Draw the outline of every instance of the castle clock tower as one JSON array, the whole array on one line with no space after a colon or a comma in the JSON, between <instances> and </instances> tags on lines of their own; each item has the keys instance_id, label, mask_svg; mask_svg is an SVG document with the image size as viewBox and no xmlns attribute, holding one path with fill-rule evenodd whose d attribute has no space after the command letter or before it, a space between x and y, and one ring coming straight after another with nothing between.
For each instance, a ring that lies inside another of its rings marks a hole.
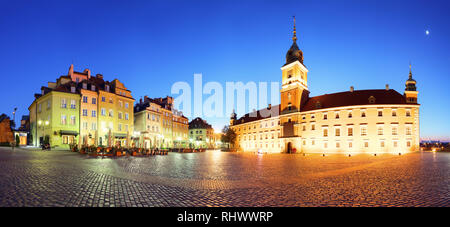
<instances>
[{"instance_id":1,"label":"castle clock tower","mask_svg":"<svg viewBox=\"0 0 450 227\"><path fill-rule=\"evenodd\" d=\"M282 73L281 103L280 108L281 114L301 111L300 110L302 103L306 102L308 97L309 93L307 82L307 75L308 71L303 62L303 52L299 48L296 42L297 38L296 36L295 17L294 18L293 42L286 55L286 64L281 67Z\"/></svg>"}]
</instances>

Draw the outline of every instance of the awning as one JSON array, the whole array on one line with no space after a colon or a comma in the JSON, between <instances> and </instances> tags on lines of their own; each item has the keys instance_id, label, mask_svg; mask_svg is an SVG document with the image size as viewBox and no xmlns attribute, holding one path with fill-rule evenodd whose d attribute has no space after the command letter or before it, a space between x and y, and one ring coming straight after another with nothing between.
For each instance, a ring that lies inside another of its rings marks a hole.
<instances>
[{"instance_id":1,"label":"awning","mask_svg":"<svg viewBox=\"0 0 450 227\"><path fill-rule=\"evenodd\" d=\"M60 135L72 135L77 136L78 134L78 132L76 131L62 130L60 130Z\"/></svg>"},{"instance_id":2,"label":"awning","mask_svg":"<svg viewBox=\"0 0 450 227\"><path fill-rule=\"evenodd\" d=\"M114 133L114 137L117 138L126 138L127 136L127 134L121 133Z\"/></svg>"}]
</instances>

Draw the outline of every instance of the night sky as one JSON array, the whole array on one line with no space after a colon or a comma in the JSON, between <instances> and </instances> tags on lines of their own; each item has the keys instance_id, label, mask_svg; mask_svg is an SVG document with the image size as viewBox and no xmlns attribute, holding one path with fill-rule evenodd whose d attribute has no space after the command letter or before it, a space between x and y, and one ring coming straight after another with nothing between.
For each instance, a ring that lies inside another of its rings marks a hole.
<instances>
[{"instance_id":1,"label":"night sky","mask_svg":"<svg viewBox=\"0 0 450 227\"><path fill-rule=\"evenodd\" d=\"M304 62L309 70L308 83L312 96L349 90L352 85L357 89L384 89L385 83L402 94L408 77L410 61L419 92L421 139L450 139L449 99L450 71L450 1L321 1L317 0L303 1L114 1L46 1L0 0L0 73L2 80L0 92L1 98L0 113L12 114L13 108L17 106L16 120L29 113L27 109L42 86L62 75L66 75L71 62L77 72L89 68L94 75L101 72L107 80L120 79L130 91L137 101L142 96L158 97L170 95L172 84L180 80L193 84L193 73L203 73L203 82L216 81L224 85L226 81L281 82L281 67L285 62L285 55L292 42L292 16L296 15L298 44L304 55ZM218 130L228 123L229 117L219 118L205 118Z\"/></svg>"}]
</instances>

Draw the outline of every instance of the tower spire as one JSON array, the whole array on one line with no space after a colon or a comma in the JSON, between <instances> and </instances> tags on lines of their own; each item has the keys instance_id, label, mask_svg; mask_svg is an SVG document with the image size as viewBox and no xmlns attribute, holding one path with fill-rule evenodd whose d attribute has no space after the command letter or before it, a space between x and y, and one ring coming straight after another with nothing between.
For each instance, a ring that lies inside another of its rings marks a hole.
<instances>
[{"instance_id":1,"label":"tower spire","mask_svg":"<svg viewBox=\"0 0 450 227\"><path fill-rule=\"evenodd\" d=\"M294 23L293 34L293 39L292 37L293 42L296 42L297 39L296 34L296 23L295 16L293 16Z\"/></svg>"},{"instance_id":2,"label":"tower spire","mask_svg":"<svg viewBox=\"0 0 450 227\"><path fill-rule=\"evenodd\" d=\"M411 67L411 63L410 61L409 67L410 71L409 72L409 80L412 80L412 72Z\"/></svg>"}]
</instances>

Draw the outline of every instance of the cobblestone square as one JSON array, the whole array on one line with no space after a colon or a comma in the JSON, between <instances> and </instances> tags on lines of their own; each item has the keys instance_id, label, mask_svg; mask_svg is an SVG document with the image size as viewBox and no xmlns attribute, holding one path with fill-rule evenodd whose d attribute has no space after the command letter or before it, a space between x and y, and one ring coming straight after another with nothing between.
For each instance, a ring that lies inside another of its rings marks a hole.
<instances>
[{"instance_id":1,"label":"cobblestone square","mask_svg":"<svg viewBox=\"0 0 450 227\"><path fill-rule=\"evenodd\" d=\"M106 158L94 158L67 151L44 151L36 149L17 149L13 152L10 148L0 148L0 206L32 206L157 207L173 206L177 207L208 206L376 206L450 206L450 153L414 153L401 155L381 154L374 156L370 154L362 154L349 157L345 155L298 155L276 154L264 155L210 151L202 153L171 153L165 156Z\"/></svg>"}]
</instances>

